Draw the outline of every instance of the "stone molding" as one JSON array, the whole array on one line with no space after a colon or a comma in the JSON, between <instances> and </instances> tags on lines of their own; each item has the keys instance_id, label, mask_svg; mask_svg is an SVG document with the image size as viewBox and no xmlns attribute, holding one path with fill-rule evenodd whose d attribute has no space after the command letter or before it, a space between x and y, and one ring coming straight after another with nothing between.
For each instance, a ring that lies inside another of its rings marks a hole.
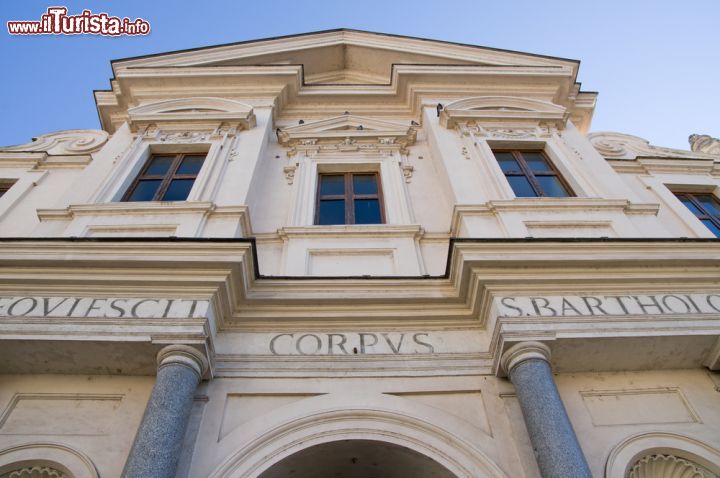
<instances>
[{"instance_id":1,"label":"stone molding","mask_svg":"<svg viewBox=\"0 0 720 478\"><path fill-rule=\"evenodd\" d=\"M304 402L305 408L299 409L292 407L286 408L283 414L275 414L268 425L266 417L246 423L243 427L234 430L223 438L219 448L225 456L220 465L210 474L209 478L248 478L257 476L288 455L317 444L341 440L365 439L387 442L407 447L431 458L458 476L490 478L506 478L507 474L483 451L482 443L492 444L492 437L484 436L480 444L468 439L473 433L468 433L467 424L447 413L442 426L415 417L428 415L424 405L409 403L406 399L386 395L380 398L361 393L355 393L346 397L342 408L338 409L336 404L329 403L334 397L324 396L315 397ZM453 433L448 432L448 422L453 424ZM315 409L308 414L311 399Z\"/></svg>"},{"instance_id":2,"label":"stone molding","mask_svg":"<svg viewBox=\"0 0 720 478\"><path fill-rule=\"evenodd\" d=\"M165 347L157 353L157 359L158 369L170 365L177 364L186 366L194 370L200 378L208 372L209 368L208 361L202 353L193 347L179 344L174 344Z\"/></svg>"},{"instance_id":3,"label":"stone molding","mask_svg":"<svg viewBox=\"0 0 720 478\"><path fill-rule=\"evenodd\" d=\"M208 129L213 130L219 128L221 124L226 124L227 129L249 129L255 126L256 120L252 106L238 101L216 97L192 97L159 101L130 108L127 111L128 124L133 132L143 130L146 135L149 128L172 131L194 129ZM183 137L169 137L167 141L176 142Z\"/></svg>"},{"instance_id":4,"label":"stone molding","mask_svg":"<svg viewBox=\"0 0 720 478\"><path fill-rule=\"evenodd\" d=\"M660 205L651 203L635 203L621 199L585 198L574 197L570 198L519 198L504 200L497 200L489 201L483 204L456 204L453 209L450 230L450 237L459 237L464 218L475 216L498 216L504 213L526 213L531 212L554 213L565 213L569 211L581 211L590 214L598 212L612 213L616 212L628 215L645 215L656 216L659 211ZM599 216L595 217L588 215L586 219L599 221L608 222L607 216ZM568 225L573 221L582 227L583 220L568 220ZM528 220L533 220L529 216Z\"/></svg>"},{"instance_id":5,"label":"stone molding","mask_svg":"<svg viewBox=\"0 0 720 478\"><path fill-rule=\"evenodd\" d=\"M0 478L69 478L66 474L59 470L52 468L52 467L36 465L37 466L27 466L11 472L6 475L0 475Z\"/></svg>"},{"instance_id":6,"label":"stone molding","mask_svg":"<svg viewBox=\"0 0 720 478\"><path fill-rule=\"evenodd\" d=\"M341 114L351 103L356 114L374 115L379 111L386 117L419 119L423 101L437 101L438 90L450 92L442 101L451 101L476 95L494 95L500 85L510 94L527 95L527 77L543 81L543 87L532 92L550 102L556 97L567 109L574 123L582 130L588 129L596 93L580 91L576 78L579 65L577 61L443 42L349 30L338 30L265 40L261 40L118 61L113 64L114 77L109 90L94 92L102 123L109 131L119 127L136 101L161 101L172 95L178 98L197 95L222 96L230 90L238 100L255 103L272 103L277 117L297 119L326 118L329 107L333 114ZM378 61L373 51L395 51L399 58L381 72L352 69L341 69L329 63L306 73L302 65L317 60L322 63L322 48L346 45L348 49L357 48L362 56L360 60ZM254 62L258 56L289 60L292 64L258 64ZM434 61L419 65L415 55L420 55ZM437 58L447 58L452 65L435 64ZM348 80L368 82L364 84L341 84ZM157 88L158 80L162 80L163 88Z\"/></svg>"},{"instance_id":7,"label":"stone molding","mask_svg":"<svg viewBox=\"0 0 720 478\"><path fill-rule=\"evenodd\" d=\"M278 143L288 148L287 155L292 158L298 151L302 151L309 156L322 152L385 151L393 151L398 150L403 154L407 154L407 147L415 143L417 135L416 129L412 126L366 117L348 114L283 128L277 128Z\"/></svg>"},{"instance_id":8,"label":"stone molding","mask_svg":"<svg viewBox=\"0 0 720 478\"><path fill-rule=\"evenodd\" d=\"M4 147L0 147L0 152L44 152L50 155L86 155L98 151L109 140L109 135L106 131L85 129L83 130L65 130L41 135L36 138L30 143L19 145Z\"/></svg>"},{"instance_id":9,"label":"stone molding","mask_svg":"<svg viewBox=\"0 0 720 478\"><path fill-rule=\"evenodd\" d=\"M678 459L695 464L711 475L689 475L694 478L714 478L720 475L720 450L698 440L687 436L666 432L649 432L628 437L613 448L608 457L605 469L605 478L628 478L628 475L644 457L656 455L672 455L676 460ZM643 478L638 473L637 478ZM673 477L677 475L667 475Z\"/></svg>"},{"instance_id":10,"label":"stone molding","mask_svg":"<svg viewBox=\"0 0 720 478\"><path fill-rule=\"evenodd\" d=\"M100 478L95 466L89 457L79 451L62 444L49 442L39 442L16 445L0 451L0 477L5 478L7 472L14 478L12 472L19 472L30 471L34 468L39 468L38 472L45 468L61 471L64 478ZM24 478L37 478L55 477L55 475L26 475L15 475ZM27 465L27 463L35 463L43 465Z\"/></svg>"},{"instance_id":11,"label":"stone molding","mask_svg":"<svg viewBox=\"0 0 720 478\"><path fill-rule=\"evenodd\" d=\"M717 475L705 472L693 463L673 455L658 454L647 455L640 459L633 467L628 475L628 478L652 478L656 477L671 478L717 478Z\"/></svg>"},{"instance_id":12,"label":"stone molding","mask_svg":"<svg viewBox=\"0 0 720 478\"><path fill-rule=\"evenodd\" d=\"M513 128L507 126L515 124L523 124L531 130L541 125L546 126L551 125L556 128L563 129L569 116L565 107L550 102L530 98L507 96L478 96L466 98L452 102L444 106L440 113L440 124L447 128L453 128L458 124L466 124L473 127L480 125L494 126L500 129L500 133L510 137L524 137L523 133L513 132Z\"/></svg>"},{"instance_id":13,"label":"stone molding","mask_svg":"<svg viewBox=\"0 0 720 478\"><path fill-rule=\"evenodd\" d=\"M519 343L511 347L502 354L500 361L501 365L501 369L504 373L509 374L511 370L521 362L532 359L539 359L550 363L551 352L549 347L541 342L531 341Z\"/></svg>"},{"instance_id":14,"label":"stone molding","mask_svg":"<svg viewBox=\"0 0 720 478\"><path fill-rule=\"evenodd\" d=\"M601 155L607 159L632 160L643 157L658 158L685 159L714 159L716 156L697 151L691 151L668 148L651 145L647 140L639 137L627 134L612 132L595 132L587 135L588 140Z\"/></svg>"}]
</instances>

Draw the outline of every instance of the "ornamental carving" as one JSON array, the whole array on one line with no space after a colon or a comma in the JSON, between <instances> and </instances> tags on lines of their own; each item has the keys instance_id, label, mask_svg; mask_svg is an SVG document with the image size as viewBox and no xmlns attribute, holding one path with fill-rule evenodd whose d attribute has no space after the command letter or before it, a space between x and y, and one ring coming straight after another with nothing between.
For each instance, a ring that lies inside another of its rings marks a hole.
<instances>
[{"instance_id":1,"label":"ornamental carving","mask_svg":"<svg viewBox=\"0 0 720 478\"><path fill-rule=\"evenodd\" d=\"M0 148L0 151L9 152L45 152L51 155L82 155L91 153L99 150L107 141L109 137L107 132L100 130L67 130L47 134L34 138L31 143Z\"/></svg>"},{"instance_id":2,"label":"ornamental carving","mask_svg":"<svg viewBox=\"0 0 720 478\"><path fill-rule=\"evenodd\" d=\"M276 128L278 143L288 148L287 155L292 158L299 151L303 151L306 155L311 156L320 152L382 152L399 151L403 154L407 154L407 148L416 142L417 132L413 125L403 125L373 118L355 116L350 114L344 115L283 128Z\"/></svg>"},{"instance_id":3,"label":"ornamental carving","mask_svg":"<svg viewBox=\"0 0 720 478\"><path fill-rule=\"evenodd\" d=\"M29 466L31 467L26 467L1 475L0 478L68 478L66 474L56 469L46 466Z\"/></svg>"},{"instance_id":4,"label":"ornamental carving","mask_svg":"<svg viewBox=\"0 0 720 478\"><path fill-rule=\"evenodd\" d=\"M719 478L716 474L712 473L705 469L684 459L671 455L655 454L657 455L647 455L639 460L633 467L628 475L628 478Z\"/></svg>"},{"instance_id":5,"label":"ornamental carving","mask_svg":"<svg viewBox=\"0 0 720 478\"><path fill-rule=\"evenodd\" d=\"M559 131L554 126L540 125L532 127L515 127L511 128L505 127L494 127L482 126L473 121L468 122L457 122L455 127L461 135L466 137L471 135L471 134L479 138L490 139L518 139L548 137Z\"/></svg>"},{"instance_id":6,"label":"ornamental carving","mask_svg":"<svg viewBox=\"0 0 720 478\"><path fill-rule=\"evenodd\" d=\"M587 136L590 142L601 155L608 159L625 159L632 160L638 157L675 158L679 159L703 159L713 157L702 152L691 151L659 147L652 145L645 139L635 136L620 133L606 132L601 132L597 133L592 133Z\"/></svg>"},{"instance_id":7,"label":"ornamental carving","mask_svg":"<svg viewBox=\"0 0 720 478\"><path fill-rule=\"evenodd\" d=\"M283 173L287 182L288 185L292 185L294 181L295 174L297 167L296 165L292 165L290 166L285 166L283 169Z\"/></svg>"},{"instance_id":8,"label":"ornamental carving","mask_svg":"<svg viewBox=\"0 0 720 478\"><path fill-rule=\"evenodd\" d=\"M184 131L186 132L170 133L163 133L158 135L157 139L162 142L175 143L194 143L209 142L212 133L206 132L196 132Z\"/></svg>"},{"instance_id":9,"label":"ornamental carving","mask_svg":"<svg viewBox=\"0 0 720 478\"><path fill-rule=\"evenodd\" d=\"M689 136L689 141L692 151L716 155L720 155L720 139L712 137L708 135L703 135L693 134Z\"/></svg>"}]
</instances>

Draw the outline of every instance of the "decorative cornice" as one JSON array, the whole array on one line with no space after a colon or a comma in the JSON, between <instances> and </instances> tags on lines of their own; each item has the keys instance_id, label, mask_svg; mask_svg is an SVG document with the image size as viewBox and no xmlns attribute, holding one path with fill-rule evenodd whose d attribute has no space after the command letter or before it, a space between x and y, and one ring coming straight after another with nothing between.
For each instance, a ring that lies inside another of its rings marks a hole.
<instances>
[{"instance_id":1,"label":"decorative cornice","mask_svg":"<svg viewBox=\"0 0 720 478\"><path fill-rule=\"evenodd\" d=\"M598 132L596 133L590 133L587 138L599 153L608 160L614 159L621 160L631 160L642 157L655 158L687 159L708 160L718 159L717 156L699 152L667 148L652 145L646 140L639 137L626 134L611 132Z\"/></svg>"},{"instance_id":2,"label":"decorative cornice","mask_svg":"<svg viewBox=\"0 0 720 478\"><path fill-rule=\"evenodd\" d=\"M107 141L110 135L106 132L101 130L65 130L39 136L29 143L14 146L0 147L0 152L43 152L49 155L62 155L66 156L85 155L99 150Z\"/></svg>"}]
</instances>

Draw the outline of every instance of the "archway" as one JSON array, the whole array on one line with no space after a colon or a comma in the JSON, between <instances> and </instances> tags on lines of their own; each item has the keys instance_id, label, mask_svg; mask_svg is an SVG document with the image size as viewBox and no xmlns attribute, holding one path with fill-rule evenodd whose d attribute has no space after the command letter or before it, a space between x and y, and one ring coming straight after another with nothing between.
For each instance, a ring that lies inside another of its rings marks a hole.
<instances>
[{"instance_id":1,"label":"archway","mask_svg":"<svg viewBox=\"0 0 720 478\"><path fill-rule=\"evenodd\" d=\"M455 474L429 457L406 447L380 441L355 439L334 441L311 446L293 454L276 463L257 478L440 478L457 478Z\"/></svg>"}]
</instances>

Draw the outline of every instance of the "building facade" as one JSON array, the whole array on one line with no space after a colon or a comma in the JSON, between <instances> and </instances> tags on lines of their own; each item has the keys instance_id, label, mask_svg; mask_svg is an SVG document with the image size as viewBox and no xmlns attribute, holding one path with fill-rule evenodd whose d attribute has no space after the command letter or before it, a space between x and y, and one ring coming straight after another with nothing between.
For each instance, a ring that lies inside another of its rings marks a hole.
<instances>
[{"instance_id":1,"label":"building facade","mask_svg":"<svg viewBox=\"0 0 720 478\"><path fill-rule=\"evenodd\" d=\"M691 136L692 152L656 147L637 137L616 133L588 133L597 94L580 90L577 61L473 46L343 29L113 61L110 90L95 93L102 130L64 130L0 152L0 477L356 478L720 477L720 195L720 142L708 136Z\"/></svg>"}]
</instances>

